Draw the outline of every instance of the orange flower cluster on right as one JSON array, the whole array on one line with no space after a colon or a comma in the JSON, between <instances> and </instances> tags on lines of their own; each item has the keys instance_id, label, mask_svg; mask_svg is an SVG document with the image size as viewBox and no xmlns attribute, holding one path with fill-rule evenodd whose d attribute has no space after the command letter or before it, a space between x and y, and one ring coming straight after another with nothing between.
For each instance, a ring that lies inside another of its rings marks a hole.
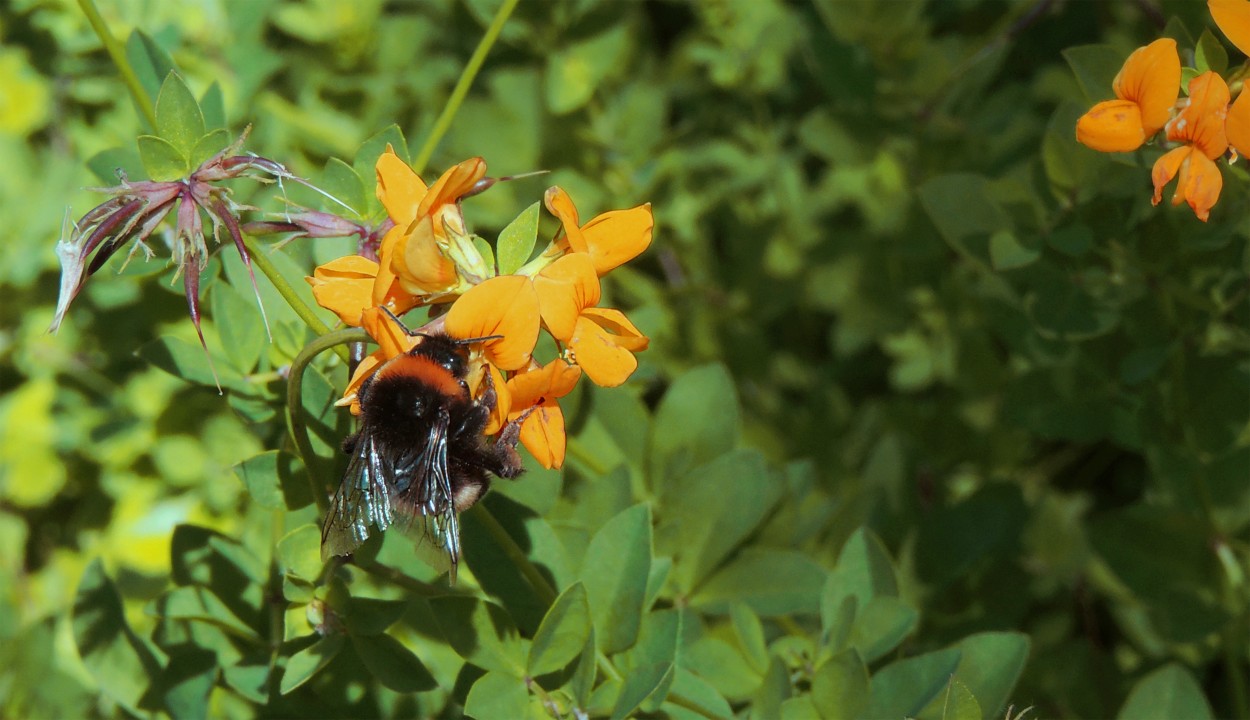
<instances>
[{"instance_id":1,"label":"orange flower cluster on right","mask_svg":"<svg viewBox=\"0 0 1250 720\"><path fill-rule=\"evenodd\" d=\"M1187 97L1180 99L1182 71L1175 40L1164 38L1132 52L1112 83L1116 99L1100 102L1078 120L1076 131L1078 141L1095 150L1106 152L1133 152L1162 130L1169 150L1154 163L1152 174L1154 189L1152 203L1159 204L1165 187L1176 178L1172 204L1188 203L1199 220L1206 221L1222 190L1223 178L1215 161L1231 150L1230 162L1250 151L1250 93L1241 92L1232 104L1229 86L1218 73L1207 71L1189 80ZM1208 6L1218 26L1239 49L1250 54L1250 0L1209 0Z\"/></svg>"}]
</instances>

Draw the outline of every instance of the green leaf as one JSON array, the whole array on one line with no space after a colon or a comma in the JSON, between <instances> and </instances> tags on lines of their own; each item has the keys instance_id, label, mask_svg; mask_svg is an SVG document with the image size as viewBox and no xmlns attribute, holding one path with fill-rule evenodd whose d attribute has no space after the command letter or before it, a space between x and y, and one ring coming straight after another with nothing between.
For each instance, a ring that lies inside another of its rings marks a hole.
<instances>
[{"instance_id":1,"label":"green leaf","mask_svg":"<svg viewBox=\"0 0 1250 720\"><path fill-rule=\"evenodd\" d=\"M896 648L916 627L919 617L917 611L900 599L891 597L874 597L858 611L850 641L853 646L859 650L865 662L874 662Z\"/></svg>"},{"instance_id":2,"label":"green leaf","mask_svg":"<svg viewBox=\"0 0 1250 720\"><path fill-rule=\"evenodd\" d=\"M771 659L769 667L762 682L752 698L750 720L769 720L773 718L780 717L782 704L789 698L793 690L788 669L782 660L774 655Z\"/></svg>"},{"instance_id":3,"label":"green leaf","mask_svg":"<svg viewBox=\"0 0 1250 720\"><path fill-rule=\"evenodd\" d=\"M875 673L871 681L871 701L863 715L867 717L914 717L936 697L944 691L960 660L960 650L951 648L893 662Z\"/></svg>"},{"instance_id":4,"label":"green leaf","mask_svg":"<svg viewBox=\"0 0 1250 720\"><path fill-rule=\"evenodd\" d=\"M479 678L470 689L465 704L464 711L465 715L482 720L488 720L492 718L520 718L525 716L529 702L529 693L524 681L508 674L492 671Z\"/></svg>"},{"instance_id":5,"label":"green leaf","mask_svg":"<svg viewBox=\"0 0 1250 720\"><path fill-rule=\"evenodd\" d=\"M1017 632L983 632L965 637L955 646L961 651L961 659L954 676L977 698L979 711L984 711L985 716L993 718L1001 715L1022 673L1029 654L1030 640L1027 635Z\"/></svg>"},{"instance_id":6,"label":"green leaf","mask_svg":"<svg viewBox=\"0 0 1250 720\"><path fill-rule=\"evenodd\" d=\"M684 594L689 594L725 560L764 520L780 497L780 490L769 474L759 451L744 449L730 452L689 472L665 486L660 505L662 516L656 532L658 552L675 558L671 578ZM734 492L725 492L731 486Z\"/></svg>"},{"instance_id":7,"label":"green leaf","mask_svg":"<svg viewBox=\"0 0 1250 720\"><path fill-rule=\"evenodd\" d=\"M256 631L245 623L220 599L213 593L202 587L192 586L172 588L155 601L150 608L150 613L158 617L180 620L192 620L210 623L239 637L259 643L260 638Z\"/></svg>"},{"instance_id":8,"label":"green leaf","mask_svg":"<svg viewBox=\"0 0 1250 720\"><path fill-rule=\"evenodd\" d=\"M79 584L73 607L73 634L78 653L87 669L95 679L101 692L138 716L141 700L148 686L147 679L158 676L162 669L151 648L135 634L127 623L120 595L110 577L105 572L98 558L88 565Z\"/></svg>"},{"instance_id":9,"label":"green leaf","mask_svg":"<svg viewBox=\"0 0 1250 720\"><path fill-rule=\"evenodd\" d=\"M146 172L143 162L136 148L127 146L110 148L102 151L93 156L87 161L87 165L93 174L105 185L114 185L119 181L119 172L129 178L136 179L144 176Z\"/></svg>"},{"instance_id":10,"label":"green leaf","mask_svg":"<svg viewBox=\"0 0 1250 720\"><path fill-rule=\"evenodd\" d=\"M397 692L408 693L429 690L438 687L438 683L414 653L394 638L386 634L375 634L365 635L351 634L352 643L357 655L368 670L382 685Z\"/></svg>"},{"instance_id":11,"label":"green leaf","mask_svg":"<svg viewBox=\"0 0 1250 720\"><path fill-rule=\"evenodd\" d=\"M280 685L280 693L285 696L311 679L331 662L344 646L344 635L328 635L292 656L287 662Z\"/></svg>"},{"instance_id":12,"label":"green leaf","mask_svg":"<svg viewBox=\"0 0 1250 720\"><path fill-rule=\"evenodd\" d=\"M756 671L762 674L767 671L769 663L769 654L762 624L757 616L747 605L740 603L735 603L730 606L730 615L735 634L747 660Z\"/></svg>"},{"instance_id":13,"label":"green leaf","mask_svg":"<svg viewBox=\"0 0 1250 720\"><path fill-rule=\"evenodd\" d=\"M976 697L965 684L953 678L948 683L945 691L932 701L919 716L919 720L982 720L983 716L981 708Z\"/></svg>"},{"instance_id":14,"label":"green leaf","mask_svg":"<svg viewBox=\"0 0 1250 720\"><path fill-rule=\"evenodd\" d=\"M189 154L189 163L192 168L197 168L230 145L231 138L225 129L215 129L206 133L196 141Z\"/></svg>"},{"instance_id":15,"label":"green leaf","mask_svg":"<svg viewBox=\"0 0 1250 720\"><path fill-rule=\"evenodd\" d=\"M690 599L690 605L711 613L726 612L732 602L743 602L762 616L773 617L793 613L814 613L818 611L821 588L825 578L825 570L808 555L797 551L757 547L747 547L704 583Z\"/></svg>"},{"instance_id":16,"label":"green leaf","mask_svg":"<svg viewBox=\"0 0 1250 720\"><path fill-rule=\"evenodd\" d=\"M493 603L467 597L441 597L430 599L429 604L447 641L462 658L488 671L495 671L516 678L525 677L527 651L514 623L503 608Z\"/></svg>"},{"instance_id":17,"label":"green leaf","mask_svg":"<svg viewBox=\"0 0 1250 720\"><path fill-rule=\"evenodd\" d=\"M211 313L223 346L232 367L242 373L250 373L255 369L261 358L267 343L265 328L255 301L244 297L239 291L225 283L216 283L211 290Z\"/></svg>"},{"instance_id":18,"label":"green leaf","mask_svg":"<svg viewBox=\"0 0 1250 720\"><path fill-rule=\"evenodd\" d=\"M723 696L710 684L696 674L677 666L664 708L678 707L694 712L705 718L728 718L733 716L732 708Z\"/></svg>"},{"instance_id":19,"label":"green leaf","mask_svg":"<svg viewBox=\"0 0 1250 720\"><path fill-rule=\"evenodd\" d=\"M1015 233L1009 230L1001 230L991 235L989 249L992 266L998 271L1014 269L1027 266L1040 257L1040 249L1031 246L1017 237Z\"/></svg>"},{"instance_id":20,"label":"green leaf","mask_svg":"<svg viewBox=\"0 0 1250 720\"><path fill-rule=\"evenodd\" d=\"M562 669L582 652L592 631L592 623L589 604L584 585L578 581L561 593L548 611L533 639L527 665L528 675L535 677Z\"/></svg>"},{"instance_id":21,"label":"green leaf","mask_svg":"<svg viewBox=\"0 0 1250 720\"><path fill-rule=\"evenodd\" d=\"M961 173L952 173L931 178L922 184L918 191L921 202L940 234L950 247L965 257L987 265L990 261L989 240L993 234L1013 229L1011 219L991 195L989 183L983 176Z\"/></svg>"},{"instance_id":22,"label":"green leaf","mask_svg":"<svg viewBox=\"0 0 1250 720\"><path fill-rule=\"evenodd\" d=\"M780 720L821 720L811 695L800 695L786 700L780 705Z\"/></svg>"},{"instance_id":23,"label":"green leaf","mask_svg":"<svg viewBox=\"0 0 1250 720\"><path fill-rule=\"evenodd\" d=\"M867 528L860 528L853 533L843 545L834 570L828 574L821 593L820 608L824 636L838 647L849 638L856 613L875 597L897 597L898 589L892 562L881 540Z\"/></svg>"},{"instance_id":24,"label":"green leaf","mask_svg":"<svg viewBox=\"0 0 1250 720\"><path fill-rule=\"evenodd\" d=\"M199 100L199 106L203 115L205 126L209 131L218 130L225 130L227 127L223 93L220 85L215 79L209 86Z\"/></svg>"},{"instance_id":25,"label":"green leaf","mask_svg":"<svg viewBox=\"0 0 1250 720\"><path fill-rule=\"evenodd\" d=\"M496 245L497 249L498 271L502 275L512 274L530 259L537 237L540 202L534 202L507 225L500 233Z\"/></svg>"},{"instance_id":26,"label":"green leaf","mask_svg":"<svg viewBox=\"0 0 1250 720\"><path fill-rule=\"evenodd\" d=\"M682 475L691 468L720 456L734 448L740 435L740 420L736 389L733 381L725 367L720 365L708 365L688 371L676 379L665 394L656 412L650 443L650 468L651 482L660 489L667 479Z\"/></svg>"},{"instance_id":27,"label":"green leaf","mask_svg":"<svg viewBox=\"0 0 1250 720\"><path fill-rule=\"evenodd\" d=\"M629 45L629 33L625 25L618 25L607 31L572 45L549 56L546 75L547 105L553 114L560 115L574 111L587 103L600 83L615 69L620 67L620 63Z\"/></svg>"},{"instance_id":28,"label":"green leaf","mask_svg":"<svg viewBox=\"0 0 1250 720\"><path fill-rule=\"evenodd\" d=\"M173 181L187 177L190 173L189 159L186 154L162 138L151 135L140 135L137 139L137 143L144 168L148 178L154 181Z\"/></svg>"},{"instance_id":29,"label":"green leaf","mask_svg":"<svg viewBox=\"0 0 1250 720\"><path fill-rule=\"evenodd\" d=\"M637 638L644 610L643 605L652 556L651 517L649 505L638 504L623 511L607 522L592 538L584 557L580 578L585 587L594 621L595 635L603 652L610 654L629 648Z\"/></svg>"},{"instance_id":30,"label":"green leaf","mask_svg":"<svg viewBox=\"0 0 1250 720\"><path fill-rule=\"evenodd\" d=\"M208 650L185 645L172 654L162 674L155 684L164 700L164 704L171 717L178 720L202 720L208 716L208 698L215 682L218 669L216 654Z\"/></svg>"},{"instance_id":31,"label":"green leaf","mask_svg":"<svg viewBox=\"0 0 1250 720\"><path fill-rule=\"evenodd\" d=\"M304 524L287 533L277 544L276 557L279 569L283 573L310 580L317 578L323 567L320 551L321 537L321 527L311 524Z\"/></svg>"},{"instance_id":32,"label":"green leaf","mask_svg":"<svg viewBox=\"0 0 1250 720\"><path fill-rule=\"evenodd\" d=\"M183 80L176 71L170 71L163 81L155 107L157 124L156 135L166 141L185 157L189 157L197 142L206 132L204 117L194 96Z\"/></svg>"},{"instance_id":33,"label":"green leaf","mask_svg":"<svg viewBox=\"0 0 1250 720\"><path fill-rule=\"evenodd\" d=\"M158 96L163 81L175 67L174 61L168 52L151 37L140 30L134 30L127 39L126 48L126 58L150 99L154 101Z\"/></svg>"},{"instance_id":34,"label":"green leaf","mask_svg":"<svg viewBox=\"0 0 1250 720\"><path fill-rule=\"evenodd\" d=\"M848 649L828 659L814 673L811 683L811 699L823 720L854 720L862 715L869 702L870 695L869 676L865 663L854 649Z\"/></svg>"},{"instance_id":35,"label":"green leaf","mask_svg":"<svg viewBox=\"0 0 1250 720\"><path fill-rule=\"evenodd\" d=\"M388 600L369 598L351 597L344 619L348 632L353 635L376 635L384 633L388 628L400 619L409 608L409 603L404 600Z\"/></svg>"},{"instance_id":36,"label":"green leaf","mask_svg":"<svg viewBox=\"0 0 1250 720\"><path fill-rule=\"evenodd\" d=\"M611 715L612 720L623 720L628 717L656 691L671 680L675 665L671 662L648 664L636 667L627 675L614 705Z\"/></svg>"},{"instance_id":37,"label":"green leaf","mask_svg":"<svg viewBox=\"0 0 1250 720\"><path fill-rule=\"evenodd\" d=\"M1168 664L1137 681L1116 717L1121 720L1168 720L1179 718L1190 720L1205 720L1212 718L1213 714L1200 686L1187 669L1175 664Z\"/></svg>"},{"instance_id":38,"label":"green leaf","mask_svg":"<svg viewBox=\"0 0 1250 720\"><path fill-rule=\"evenodd\" d=\"M1113 97L1112 82L1126 59L1123 53L1110 45L1087 45L1069 48L1060 52L1071 67L1081 88L1090 104Z\"/></svg>"},{"instance_id":39,"label":"green leaf","mask_svg":"<svg viewBox=\"0 0 1250 720\"><path fill-rule=\"evenodd\" d=\"M335 157L331 157L326 163L323 170L320 184L320 188L338 200L349 206L357 215L366 215L369 209L369 203L367 197L365 184L362 178L351 165Z\"/></svg>"},{"instance_id":40,"label":"green leaf","mask_svg":"<svg viewBox=\"0 0 1250 720\"><path fill-rule=\"evenodd\" d=\"M243 389L246 385L240 374L231 367L223 358L219 358L210 365L209 356L201 346L170 336L165 336L142 345L136 352L139 357L166 372L187 382L212 387L216 387L211 368L215 367L222 386L233 389Z\"/></svg>"},{"instance_id":41,"label":"green leaf","mask_svg":"<svg viewBox=\"0 0 1250 720\"><path fill-rule=\"evenodd\" d=\"M1222 75L1228 68L1228 55L1221 41L1207 29L1204 29L1202 34L1199 38L1195 50L1195 66L1200 74L1209 71Z\"/></svg>"},{"instance_id":42,"label":"green leaf","mask_svg":"<svg viewBox=\"0 0 1250 720\"><path fill-rule=\"evenodd\" d=\"M226 685L251 701L258 703L264 703L268 697L268 692L270 668L267 662L248 662L222 668L222 679Z\"/></svg>"},{"instance_id":43,"label":"green leaf","mask_svg":"<svg viewBox=\"0 0 1250 720\"><path fill-rule=\"evenodd\" d=\"M272 450L261 453L235 465L234 471L247 488L252 499L260 507L271 510L298 509L308 506L313 502L309 485L299 462L292 454L280 450Z\"/></svg>"},{"instance_id":44,"label":"green leaf","mask_svg":"<svg viewBox=\"0 0 1250 720\"><path fill-rule=\"evenodd\" d=\"M925 581L938 584L956 581L985 558L1008 554L1017 546L1022 527L1029 517L1020 490L1015 486L998 484L986 486L959 504L943 508L926 516L920 527L916 554L919 573Z\"/></svg>"},{"instance_id":45,"label":"green leaf","mask_svg":"<svg viewBox=\"0 0 1250 720\"><path fill-rule=\"evenodd\" d=\"M380 131L363 142L358 150L352 166L360 178L372 180L376 177L375 165L389 143L399 159L409 162L411 158L403 132L398 125L393 124Z\"/></svg>"}]
</instances>

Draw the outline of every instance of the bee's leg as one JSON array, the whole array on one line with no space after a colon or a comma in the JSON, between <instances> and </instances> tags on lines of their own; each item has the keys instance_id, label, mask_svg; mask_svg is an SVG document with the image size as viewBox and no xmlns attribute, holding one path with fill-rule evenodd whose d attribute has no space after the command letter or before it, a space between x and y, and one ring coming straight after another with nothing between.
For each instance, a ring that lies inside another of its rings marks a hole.
<instances>
[{"instance_id":1,"label":"bee's leg","mask_svg":"<svg viewBox=\"0 0 1250 720\"><path fill-rule=\"evenodd\" d=\"M495 409L497 402L497 394L493 382L493 377L488 366L483 366L484 374L483 380L484 388L481 392L477 402L480 407L485 408L488 414Z\"/></svg>"},{"instance_id":2,"label":"bee's leg","mask_svg":"<svg viewBox=\"0 0 1250 720\"><path fill-rule=\"evenodd\" d=\"M525 421L534 411L538 409L539 405L534 405L526 410L514 420L509 421L498 435L496 441L497 445L502 444L514 448L519 440L519 436L522 425Z\"/></svg>"}]
</instances>

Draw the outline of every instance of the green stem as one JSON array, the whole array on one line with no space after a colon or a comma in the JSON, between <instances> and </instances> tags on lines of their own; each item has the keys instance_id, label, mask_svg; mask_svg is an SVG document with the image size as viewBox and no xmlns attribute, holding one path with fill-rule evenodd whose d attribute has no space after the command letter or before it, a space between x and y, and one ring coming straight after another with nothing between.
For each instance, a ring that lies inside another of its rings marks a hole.
<instances>
[{"instance_id":1,"label":"green stem","mask_svg":"<svg viewBox=\"0 0 1250 720\"><path fill-rule=\"evenodd\" d=\"M123 47L112 35L95 5L93 0L78 0L78 4L98 37L101 41L138 107L152 130L156 130L156 117L153 103L128 61Z\"/></svg>"},{"instance_id":2,"label":"green stem","mask_svg":"<svg viewBox=\"0 0 1250 720\"><path fill-rule=\"evenodd\" d=\"M555 602L557 594L555 590L546 580L500 523L480 502L472 507L468 512L473 513L476 519L480 521L507 556L519 569L534 589L541 602L548 607Z\"/></svg>"},{"instance_id":3,"label":"green stem","mask_svg":"<svg viewBox=\"0 0 1250 720\"><path fill-rule=\"evenodd\" d=\"M245 236L244 243L253 265L263 273L286 302L315 334L325 337L331 330L298 295L293 287L286 281L255 239ZM344 362L350 362L350 354L346 349L336 346L335 351Z\"/></svg>"},{"instance_id":4,"label":"green stem","mask_svg":"<svg viewBox=\"0 0 1250 720\"><path fill-rule=\"evenodd\" d=\"M350 328L329 333L317 338L303 348L292 362L287 387L287 400L289 429L297 450L305 466L313 497L319 509L323 513L329 509L329 501L324 487L319 486L314 466L316 456L311 446L303 418L302 387L302 377L308 365L315 356L330 348L353 343L370 341L369 336L363 329Z\"/></svg>"},{"instance_id":5,"label":"green stem","mask_svg":"<svg viewBox=\"0 0 1250 720\"><path fill-rule=\"evenodd\" d=\"M504 0L464 69L439 117L413 162L412 166L418 175L423 172L438 144L446 134L468 91L508 18L520 0Z\"/></svg>"}]
</instances>

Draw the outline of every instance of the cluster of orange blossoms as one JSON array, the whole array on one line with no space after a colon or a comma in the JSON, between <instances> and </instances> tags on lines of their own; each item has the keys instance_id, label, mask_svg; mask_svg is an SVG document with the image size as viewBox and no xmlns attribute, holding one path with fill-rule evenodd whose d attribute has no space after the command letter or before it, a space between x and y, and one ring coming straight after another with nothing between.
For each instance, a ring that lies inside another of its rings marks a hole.
<instances>
[{"instance_id":1,"label":"cluster of orange blossoms","mask_svg":"<svg viewBox=\"0 0 1250 720\"><path fill-rule=\"evenodd\" d=\"M556 400L570 392L583 374L600 386L619 386L638 368L634 353L645 349L650 341L618 310L600 307L600 277L644 251L651 242L653 219L649 204L599 215L582 226L570 197L559 187L550 188L545 195L546 208L562 222L562 231L542 253L510 275L499 275L474 244L461 212L459 199L472 193L486 175L486 163L477 157L451 168L430 187L389 147L376 164L377 194L395 225L382 240L376 262L358 255L342 257L317 268L309 281L318 304L336 313L345 324L365 328L380 346L356 370L341 401L358 414L357 389L382 362L410 350L421 338L408 336L381 308L399 315L417 306L452 303L449 310L421 329L463 339L491 337L469 356L471 392L477 396L489 371L498 398L487 433L495 434L508 422L529 413L521 425L520 441L544 467L561 467L565 453L564 417ZM532 355L541 330L545 328L562 352L543 366Z\"/></svg>"},{"instance_id":2,"label":"cluster of orange blossoms","mask_svg":"<svg viewBox=\"0 0 1250 720\"><path fill-rule=\"evenodd\" d=\"M1102 152L1130 152L1138 149L1162 129L1169 144L1177 144L1155 162L1152 172L1154 191L1152 202L1157 205L1162 197L1164 187L1176 177L1177 183L1172 199L1174 206L1186 201L1200 220L1206 221L1222 190L1223 179L1215 161L1231 149L1232 161L1250 150L1250 93L1242 92L1230 106L1230 90L1222 76L1208 70L1189 81L1187 97L1179 101L1182 73L1175 40L1163 38L1133 52L1112 82L1116 99L1098 103L1077 121L1077 141ZM1250 0L1209 0L1208 6L1218 26L1240 50L1250 53Z\"/></svg>"}]
</instances>

